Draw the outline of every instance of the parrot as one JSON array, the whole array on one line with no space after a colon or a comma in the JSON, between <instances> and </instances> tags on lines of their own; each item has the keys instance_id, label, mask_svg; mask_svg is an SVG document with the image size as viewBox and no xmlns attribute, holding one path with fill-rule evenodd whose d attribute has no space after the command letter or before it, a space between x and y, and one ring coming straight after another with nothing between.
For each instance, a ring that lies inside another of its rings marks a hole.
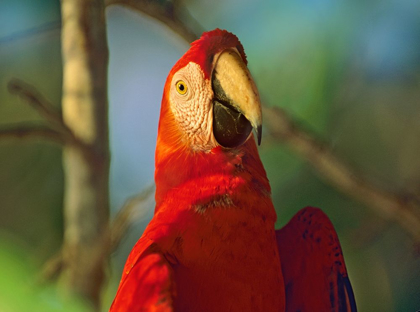
<instances>
[{"instance_id":1,"label":"parrot","mask_svg":"<svg viewBox=\"0 0 420 312\"><path fill-rule=\"evenodd\" d=\"M134 311L193 311L208 312L212 311L249 312L264 311L287 312L325 311L356 312L356 305L338 237L330 220L322 210L312 207L303 208L281 230L275 230L276 214L271 197L271 188L257 148L262 136L262 111L259 92L247 66L247 59L242 45L235 35L225 30L217 29L204 33L174 65L168 76L163 90L155 156L155 207L154 216L128 256L110 312Z\"/></svg>"}]
</instances>

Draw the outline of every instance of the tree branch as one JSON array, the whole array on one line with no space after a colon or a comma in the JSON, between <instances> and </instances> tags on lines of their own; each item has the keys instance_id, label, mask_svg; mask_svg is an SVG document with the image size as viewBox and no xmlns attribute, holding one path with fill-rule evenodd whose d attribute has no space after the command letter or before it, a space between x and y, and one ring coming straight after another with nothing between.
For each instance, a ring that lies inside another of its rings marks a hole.
<instances>
[{"instance_id":1,"label":"tree branch","mask_svg":"<svg viewBox=\"0 0 420 312\"><path fill-rule=\"evenodd\" d=\"M128 199L120 209L114 218L111 224L110 229L111 243L109 244L105 243L103 246L104 254L108 254L117 249L125 235L131 224L139 220L146 215L148 211L145 207L151 199L154 193L155 187L154 183L146 188L140 193ZM65 260L63 257L62 249L57 254L53 255L44 265L38 280L41 283L51 281L57 279L61 272L66 266Z\"/></svg>"},{"instance_id":2,"label":"tree branch","mask_svg":"<svg viewBox=\"0 0 420 312\"><path fill-rule=\"evenodd\" d=\"M33 86L21 80L15 78L9 81L8 85L8 89L10 93L21 97L30 105L44 118L51 123L51 125L56 127L63 132L71 132L68 128L63 122L61 115L45 97Z\"/></svg>"},{"instance_id":3,"label":"tree branch","mask_svg":"<svg viewBox=\"0 0 420 312\"><path fill-rule=\"evenodd\" d=\"M50 282L57 279L61 273L64 268L65 263L63 257L62 250L61 250L47 260L43 266L41 273L38 277L37 282L40 283Z\"/></svg>"},{"instance_id":4,"label":"tree branch","mask_svg":"<svg viewBox=\"0 0 420 312\"><path fill-rule=\"evenodd\" d=\"M117 248L131 224L137 220L141 219L148 212L144 208L151 197L154 193L155 187L153 183L140 193L128 199L122 207L114 218L111 225L111 250L115 250Z\"/></svg>"},{"instance_id":5,"label":"tree branch","mask_svg":"<svg viewBox=\"0 0 420 312\"><path fill-rule=\"evenodd\" d=\"M187 26L184 20L180 19L178 7L179 1L175 3L170 1L165 1L162 5L160 1L143 0L105 0L105 6L117 5L121 5L132 9L149 16L159 21L170 28L173 31L183 38L186 42L190 43L198 38L198 34ZM197 22L185 12L183 12L184 19L189 19L195 24L197 29L199 27Z\"/></svg>"},{"instance_id":6,"label":"tree branch","mask_svg":"<svg viewBox=\"0 0 420 312\"><path fill-rule=\"evenodd\" d=\"M51 21L53 22L48 22L34 27L13 33L4 37L0 38L0 46L9 44L20 40L39 35L46 33L46 32L60 30L61 26L61 21Z\"/></svg>"},{"instance_id":7,"label":"tree branch","mask_svg":"<svg viewBox=\"0 0 420 312\"><path fill-rule=\"evenodd\" d=\"M24 125L16 128L7 129L3 129L0 138L5 137L24 138L41 137L52 140L61 144L73 144L81 146L82 144L73 134L63 121L60 112L56 110L50 102L33 86L18 79L11 79L8 84L8 89L10 93L19 96L23 99L43 117L48 123L48 127Z\"/></svg>"},{"instance_id":8,"label":"tree branch","mask_svg":"<svg viewBox=\"0 0 420 312\"><path fill-rule=\"evenodd\" d=\"M284 111L277 107L269 108L264 107L263 111L265 120L268 125L268 129L271 135L281 143L285 144L297 154L309 162L316 171L330 184L334 186L344 193L352 197L376 211L382 218L395 220L409 233L416 242L420 243L420 208L418 204L415 200L411 200L406 197L384 191L379 189L355 173L339 159L335 156L329 147L298 127L287 115Z\"/></svg>"},{"instance_id":9,"label":"tree branch","mask_svg":"<svg viewBox=\"0 0 420 312\"><path fill-rule=\"evenodd\" d=\"M62 134L54 130L47 127L41 126L22 125L22 126L13 127L7 128L0 128L0 139L12 138L15 139L28 139L39 138L48 140L63 145L67 142L64 140Z\"/></svg>"}]
</instances>

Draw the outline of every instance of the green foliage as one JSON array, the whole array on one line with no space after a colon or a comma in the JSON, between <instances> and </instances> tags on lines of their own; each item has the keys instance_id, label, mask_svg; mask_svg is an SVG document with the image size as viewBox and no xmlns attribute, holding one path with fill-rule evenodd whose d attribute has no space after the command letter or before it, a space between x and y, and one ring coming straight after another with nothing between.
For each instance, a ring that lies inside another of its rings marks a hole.
<instances>
[{"instance_id":1,"label":"green foliage","mask_svg":"<svg viewBox=\"0 0 420 312\"><path fill-rule=\"evenodd\" d=\"M77 311L79 312L88 311L87 307L82 302L75 300L64 300L58 293L56 288L51 285L40 285L36 282L39 272L32 264L30 260L32 259L31 255L24 249L20 246L5 239L5 235L0 235L0 311L9 312L23 312L27 311L42 312L68 312Z\"/></svg>"}]
</instances>

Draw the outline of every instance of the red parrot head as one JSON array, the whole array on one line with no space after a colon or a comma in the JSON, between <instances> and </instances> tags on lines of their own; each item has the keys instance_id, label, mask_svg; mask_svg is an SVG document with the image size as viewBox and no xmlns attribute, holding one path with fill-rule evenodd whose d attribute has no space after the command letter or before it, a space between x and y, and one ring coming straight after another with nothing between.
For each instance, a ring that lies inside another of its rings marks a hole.
<instances>
[{"instance_id":1,"label":"red parrot head","mask_svg":"<svg viewBox=\"0 0 420 312\"><path fill-rule=\"evenodd\" d=\"M191 44L191 47L173 67L167 79L163 96L159 130L158 143L162 148L162 144L187 148L191 151L198 151L209 152L219 146L229 149L239 147L251 137L252 129L255 129L259 143L261 139L261 125L262 121L261 106L258 92L247 66L247 62L243 47L236 36L224 30L218 29L203 33L202 37Z\"/></svg>"}]
</instances>

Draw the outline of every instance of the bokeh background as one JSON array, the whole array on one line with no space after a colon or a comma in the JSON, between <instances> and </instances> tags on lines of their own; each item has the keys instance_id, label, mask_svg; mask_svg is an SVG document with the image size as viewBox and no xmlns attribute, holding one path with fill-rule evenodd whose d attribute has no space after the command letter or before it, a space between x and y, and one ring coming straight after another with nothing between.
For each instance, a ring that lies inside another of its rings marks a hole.
<instances>
[{"instance_id":1,"label":"bokeh background","mask_svg":"<svg viewBox=\"0 0 420 312\"><path fill-rule=\"evenodd\" d=\"M281 106L303 127L329 143L334 152L356 172L381 189L420 197L420 2L416 0L303 0L289 1L227 0L221 1L185 0L182 7L206 30L220 27L235 33L245 46L250 68L265 104ZM308 205L321 206L334 223L342 244L359 311L415 311L420 309L420 257L406 232L396 224L385 221L369 208L354 201L322 180L311 167L285 147L263 138L260 152L272 185L273 197L278 214L278 227L284 225L298 209ZM62 301L52 285L38 284L38 277L43 263L59 249L62 238L63 173L60 147L44 141L0 139L0 311L83 311L83 303ZM110 54L109 73L110 128L112 161L110 186L112 214L117 211L128 197L138 193L153 181L155 144L160 103L164 82L171 67L188 48L188 44L165 26L148 17L122 7L114 6L107 9L107 29ZM0 128L21 123L42 124L43 120L21 99L7 92L7 82L15 77L32 84L58 108L60 107L62 77L60 35L60 2L52 0L1 0L0 5ZM108 307L115 293L125 258L152 216L153 202L149 202L141 220L137 221L113 256L109 269L109 281L104 294L104 311Z\"/></svg>"}]
</instances>

